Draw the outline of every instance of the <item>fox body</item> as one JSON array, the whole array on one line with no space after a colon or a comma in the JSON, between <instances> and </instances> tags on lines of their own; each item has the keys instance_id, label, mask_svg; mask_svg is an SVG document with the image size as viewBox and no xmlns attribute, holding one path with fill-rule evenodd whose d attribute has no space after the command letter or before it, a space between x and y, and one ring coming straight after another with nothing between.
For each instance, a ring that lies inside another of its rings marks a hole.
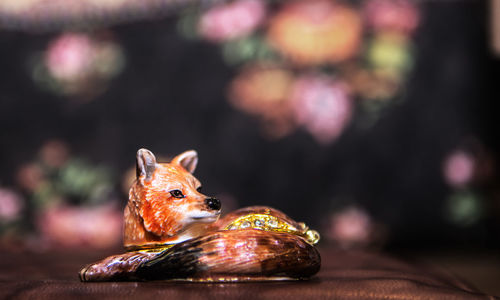
<instances>
[{"instance_id":1,"label":"fox body","mask_svg":"<svg viewBox=\"0 0 500 300\"><path fill-rule=\"evenodd\" d=\"M157 163L153 153L145 149L140 149L137 153L137 177L130 190L129 199L124 211L124 245L127 253L111 256L99 262L87 266L80 271L80 280L85 281L149 280L169 279L198 281L254 280L307 278L315 274L320 268L320 256L313 245L319 239L319 235L303 224L294 221L280 211L267 207L249 207L235 211L220 219L221 205L218 199L201 194L201 183L192 174L196 167L198 159L196 151L191 150L178 155L169 163Z\"/></svg>"}]
</instances>

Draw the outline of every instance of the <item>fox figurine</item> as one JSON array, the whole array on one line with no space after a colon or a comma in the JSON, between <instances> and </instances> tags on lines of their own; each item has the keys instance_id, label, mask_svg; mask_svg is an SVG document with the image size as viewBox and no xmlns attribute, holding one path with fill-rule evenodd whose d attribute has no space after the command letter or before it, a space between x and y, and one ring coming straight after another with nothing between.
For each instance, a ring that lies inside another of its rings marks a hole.
<instances>
[{"instance_id":1,"label":"fox figurine","mask_svg":"<svg viewBox=\"0 0 500 300\"><path fill-rule=\"evenodd\" d=\"M201 183L192 175L198 162L198 154L192 150L184 152L176 157L169 163L158 163L153 153L145 148L137 151L137 177L130 190L129 199L124 211L124 245L126 253L111 256L85 267L79 272L80 280L85 282L94 281L174 280L212 282L268 280L291 280L308 278L319 271L321 259L314 245L319 241L319 234L302 223L296 222L283 213L273 208L261 206L248 207L234 211L221 218L221 204L219 200L201 193Z\"/></svg>"}]
</instances>

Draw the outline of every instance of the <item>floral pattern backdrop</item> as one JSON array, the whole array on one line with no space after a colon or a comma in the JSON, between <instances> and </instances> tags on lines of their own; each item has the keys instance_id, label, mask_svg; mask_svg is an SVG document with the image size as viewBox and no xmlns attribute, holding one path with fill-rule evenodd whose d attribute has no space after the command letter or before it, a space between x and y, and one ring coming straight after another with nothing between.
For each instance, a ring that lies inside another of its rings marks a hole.
<instances>
[{"instance_id":1,"label":"floral pattern backdrop","mask_svg":"<svg viewBox=\"0 0 500 300\"><path fill-rule=\"evenodd\" d=\"M52 30L50 37L38 48L34 47L25 55L26 71L34 88L54 98L69 110L86 110L121 88L114 83L133 71L128 65L136 59L113 26L103 24L158 16L167 11L171 14L169 28L174 28L186 43L207 45L231 73L218 93L229 107L225 113L230 116L246 116L257 125L253 135L244 139L261 139L261 144L284 143L298 134L305 134L312 139L305 144L325 152L340 146L349 133L367 134L398 107L405 105L407 85L420 58L415 36L426 16L421 3L409 0L373 0L351 1L315 0L277 1L253 0L209 1L176 7L170 1L88 1L62 2L57 6L44 6L41 1L3 1L0 5L0 20L6 28L29 30ZM86 157L86 153L72 148L69 141L57 137L44 139L30 157L25 158L10 175L14 180L0 180L0 233L5 241L42 245L39 247L82 247L106 248L119 244L121 237L121 210L134 175L132 155L126 166L94 161ZM451 226L459 228L473 227L494 215L498 202L485 189L495 176L493 153L475 136L460 139L452 146L447 147L435 166L447 190L439 218ZM391 238L392 224L372 213L372 205L357 200L355 195L329 196L328 184L320 184L324 187L315 192L316 205L326 207L308 209L321 217L315 223L321 227L324 239L345 248L362 247L381 247ZM222 189L218 194L228 211L242 204L235 193ZM157 154L166 160L176 154L170 150ZM239 159L231 153L223 157L230 161ZM138 99L135 110L141 113L141 103ZM239 168L255 172L239 163Z\"/></svg>"},{"instance_id":2,"label":"floral pattern backdrop","mask_svg":"<svg viewBox=\"0 0 500 300\"><path fill-rule=\"evenodd\" d=\"M180 21L180 30L188 37L205 39L220 46L225 60L241 70L229 86L229 98L234 107L260 118L265 135L274 138L286 136L298 128L306 130L320 143L332 143L353 119L355 110L365 122L373 122L382 108L396 101L404 86L404 82L413 62L412 35L419 23L420 13L418 6L411 1L373 0L360 2L355 5L338 1L297 1L273 3L257 0L241 0L214 6L208 9L187 12Z\"/></svg>"}]
</instances>

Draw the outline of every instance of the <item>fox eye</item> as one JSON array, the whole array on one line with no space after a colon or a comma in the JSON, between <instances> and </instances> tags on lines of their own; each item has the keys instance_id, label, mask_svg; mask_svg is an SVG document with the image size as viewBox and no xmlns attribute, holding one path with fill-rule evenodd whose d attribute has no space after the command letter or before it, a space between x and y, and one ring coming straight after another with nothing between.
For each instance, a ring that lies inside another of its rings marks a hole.
<instances>
[{"instance_id":1,"label":"fox eye","mask_svg":"<svg viewBox=\"0 0 500 300\"><path fill-rule=\"evenodd\" d=\"M171 193L172 197L179 198L183 198L185 197L183 193L181 192L183 191L177 190L172 190L171 192L170 190L170 195Z\"/></svg>"},{"instance_id":2,"label":"fox eye","mask_svg":"<svg viewBox=\"0 0 500 300\"><path fill-rule=\"evenodd\" d=\"M196 189L198 193L199 191L201 194L202 186L201 186Z\"/></svg>"}]
</instances>

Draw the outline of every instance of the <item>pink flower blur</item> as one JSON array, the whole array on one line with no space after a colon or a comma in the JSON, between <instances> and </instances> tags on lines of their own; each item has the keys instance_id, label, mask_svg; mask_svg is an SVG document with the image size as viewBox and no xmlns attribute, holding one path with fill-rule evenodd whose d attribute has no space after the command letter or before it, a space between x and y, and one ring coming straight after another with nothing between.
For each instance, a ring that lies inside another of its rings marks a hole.
<instances>
[{"instance_id":1,"label":"pink flower blur","mask_svg":"<svg viewBox=\"0 0 500 300\"><path fill-rule=\"evenodd\" d=\"M78 33L65 33L52 42L51 43L46 51L45 60L46 65L52 76L60 80L66 80L71 81L85 76L89 69L93 59L93 52L92 41L87 35Z\"/></svg>"},{"instance_id":2,"label":"pink flower blur","mask_svg":"<svg viewBox=\"0 0 500 300\"><path fill-rule=\"evenodd\" d=\"M39 216L37 224L40 231L44 239L54 245L66 247L72 247L87 246L101 249L115 246L121 241L122 214L111 205L103 205L96 207L84 207L58 206L50 207Z\"/></svg>"},{"instance_id":3,"label":"pink flower blur","mask_svg":"<svg viewBox=\"0 0 500 300\"><path fill-rule=\"evenodd\" d=\"M365 7L365 14L369 25L370 25L377 30L395 30L404 33L411 34L418 25L420 20L419 11L415 5L415 4L407 0L369 0Z\"/></svg>"},{"instance_id":4,"label":"pink flower blur","mask_svg":"<svg viewBox=\"0 0 500 300\"><path fill-rule=\"evenodd\" d=\"M345 248L349 248L355 245L367 245L371 240L371 235L373 231L373 224L368 214L364 211L354 207L350 207L333 215L327 234L329 238L335 241Z\"/></svg>"},{"instance_id":5,"label":"pink flower blur","mask_svg":"<svg viewBox=\"0 0 500 300\"><path fill-rule=\"evenodd\" d=\"M475 159L469 154L463 151L459 150L451 154L447 157L445 162L443 171L446 182L451 186L456 187L461 187L469 183L474 175L476 164Z\"/></svg>"},{"instance_id":6,"label":"pink flower blur","mask_svg":"<svg viewBox=\"0 0 500 300\"><path fill-rule=\"evenodd\" d=\"M9 222L17 219L19 216L24 206L24 202L20 195L11 190L3 188L0 188L0 222Z\"/></svg>"},{"instance_id":7,"label":"pink flower blur","mask_svg":"<svg viewBox=\"0 0 500 300\"><path fill-rule=\"evenodd\" d=\"M333 80L325 76L320 76L310 75L298 79L294 84L291 97L294 115L297 123L305 126L318 141L324 143L331 142L339 136L351 118L352 112L352 103L348 95L347 86L341 82Z\"/></svg>"},{"instance_id":8,"label":"pink flower blur","mask_svg":"<svg viewBox=\"0 0 500 300\"><path fill-rule=\"evenodd\" d=\"M200 20L199 27L199 31L202 36L207 39L216 42L223 41L240 37L247 35L253 31L256 27L260 25L264 18L266 13L266 8L264 2L260 0L240 0L232 3L214 7L203 14Z\"/></svg>"}]
</instances>

